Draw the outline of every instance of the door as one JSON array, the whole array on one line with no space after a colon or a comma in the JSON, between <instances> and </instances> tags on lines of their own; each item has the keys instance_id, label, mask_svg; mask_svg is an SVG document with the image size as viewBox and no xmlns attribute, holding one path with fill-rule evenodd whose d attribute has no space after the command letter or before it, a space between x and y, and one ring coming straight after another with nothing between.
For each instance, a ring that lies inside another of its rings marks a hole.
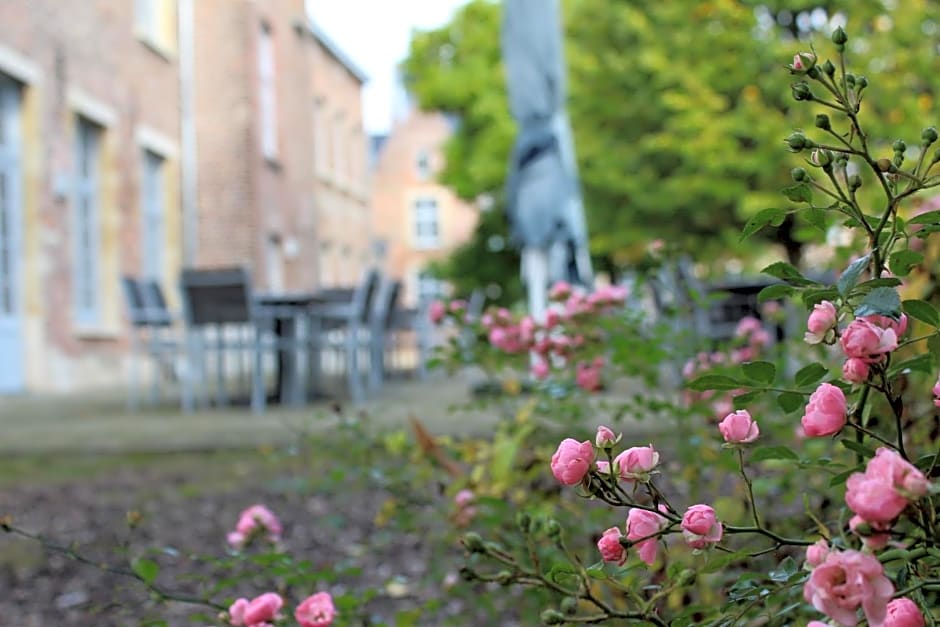
<instances>
[{"instance_id":1,"label":"door","mask_svg":"<svg viewBox=\"0 0 940 627\"><path fill-rule=\"evenodd\" d=\"M0 74L0 393L20 392L25 386L24 362L22 287L22 261L21 222L22 218L20 108L20 85Z\"/></svg>"}]
</instances>

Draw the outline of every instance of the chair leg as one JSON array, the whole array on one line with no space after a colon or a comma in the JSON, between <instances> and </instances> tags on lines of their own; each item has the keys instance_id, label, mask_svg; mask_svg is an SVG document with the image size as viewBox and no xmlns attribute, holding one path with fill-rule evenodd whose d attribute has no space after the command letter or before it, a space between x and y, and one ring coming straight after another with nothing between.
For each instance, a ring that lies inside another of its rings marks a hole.
<instances>
[{"instance_id":1,"label":"chair leg","mask_svg":"<svg viewBox=\"0 0 940 627\"><path fill-rule=\"evenodd\" d=\"M346 352L347 361L346 365L348 386L351 398L356 405L362 401L363 393L360 379L358 354L360 349L359 342L359 332L358 325L353 324L347 328L346 337Z\"/></svg>"},{"instance_id":2,"label":"chair leg","mask_svg":"<svg viewBox=\"0 0 940 627\"><path fill-rule=\"evenodd\" d=\"M263 359L262 346L262 328L256 327L254 331L253 363L252 374L251 408L253 413L259 415L264 413L266 404L266 392L264 384Z\"/></svg>"},{"instance_id":3,"label":"chair leg","mask_svg":"<svg viewBox=\"0 0 940 627\"><path fill-rule=\"evenodd\" d=\"M380 329L374 325L370 331L369 344L370 349L369 370L369 390L376 391L380 389L382 384L384 365L384 352L385 336Z\"/></svg>"}]
</instances>

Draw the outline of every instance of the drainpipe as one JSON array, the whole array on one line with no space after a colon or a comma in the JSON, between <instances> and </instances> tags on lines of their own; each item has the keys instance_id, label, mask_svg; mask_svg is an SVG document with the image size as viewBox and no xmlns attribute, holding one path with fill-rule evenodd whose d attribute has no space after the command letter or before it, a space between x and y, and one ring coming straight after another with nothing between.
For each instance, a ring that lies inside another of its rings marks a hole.
<instances>
[{"instance_id":1,"label":"drainpipe","mask_svg":"<svg viewBox=\"0 0 940 627\"><path fill-rule=\"evenodd\" d=\"M181 176L181 195L183 236L183 267L192 267L196 264L198 243L197 154L194 101L194 60L195 48L194 25L194 0L178 0L178 30L179 48L181 156L180 160Z\"/></svg>"}]
</instances>

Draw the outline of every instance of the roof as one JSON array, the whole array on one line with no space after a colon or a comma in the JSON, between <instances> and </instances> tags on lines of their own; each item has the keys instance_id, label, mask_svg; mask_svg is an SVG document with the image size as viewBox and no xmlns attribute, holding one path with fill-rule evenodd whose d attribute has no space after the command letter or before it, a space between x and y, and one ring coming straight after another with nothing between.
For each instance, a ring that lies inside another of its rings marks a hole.
<instances>
[{"instance_id":1,"label":"roof","mask_svg":"<svg viewBox=\"0 0 940 627\"><path fill-rule=\"evenodd\" d=\"M306 26L309 32L328 52L333 57L351 74L362 83L368 82L368 76L313 20L307 19Z\"/></svg>"}]
</instances>

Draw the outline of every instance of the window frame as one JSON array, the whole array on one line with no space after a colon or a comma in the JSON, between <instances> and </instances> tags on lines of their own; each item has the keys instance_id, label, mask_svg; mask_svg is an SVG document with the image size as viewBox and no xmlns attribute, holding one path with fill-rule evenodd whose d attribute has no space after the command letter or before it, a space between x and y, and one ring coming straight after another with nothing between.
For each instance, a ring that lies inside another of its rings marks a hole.
<instances>
[{"instance_id":1,"label":"window frame","mask_svg":"<svg viewBox=\"0 0 940 627\"><path fill-rule=\"evenodd\" d=\"M422 250L426 250L439 248L441 244L440 203L434 195L416 196L412 201L412 230L415 247ZM424 232L431 226L433 233ZM432 212L428 213L429 208Z\"/></svg>"},{"instance_id":2,"label":"window frame","mask_svg":"<svg viewBox=\"0 0 940 627\"><path fill-rule=\"evenodd\" d=\"M80 114L75 114L73 149L74 160L71 221L72 227L72 295L73 319L78 325L90 327L100 324L102 317L101 264L100 253L101 229L101 153L105 129L93 120Z\"/></svg>"}]
</instances>

